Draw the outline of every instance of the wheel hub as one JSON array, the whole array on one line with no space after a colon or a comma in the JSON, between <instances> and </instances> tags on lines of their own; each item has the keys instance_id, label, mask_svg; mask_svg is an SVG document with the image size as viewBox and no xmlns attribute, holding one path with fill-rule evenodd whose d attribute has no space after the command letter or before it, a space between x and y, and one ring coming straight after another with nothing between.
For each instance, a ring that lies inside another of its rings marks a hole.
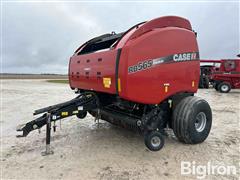
<instances>
[{"instance_id":1,"label":"wheel hub","mask_svg":"<svg viewBox=\"0 0 240 180\"><path fill-rule=\"evenodd\" d=\"M221 90L223 91L227 91L228 90L228 86L226 85L222 85Z\"/></svg>"},{"instance_id":2,"label":"wheel hub","mask_svg":"<svg viewBox=\"0 0 240 180\"><path fill-rule=\"evenodd\" d=\"M151 143L153 147L157 147L160 146L161 141L159 137L157 136L156 136L151 139Z\"/></svg>"},{"instance_id":3,"label":"wheel hub","mask_svg":"<svg viewBox=\"0 0 240 180\"><path fill-rule=\"evenodd\" d=\"M201 132L205 129L207 120L206 115L204 112L201 112L197 114L195 124L195 128L197 132Z\"/></svg>"}]
</instances>

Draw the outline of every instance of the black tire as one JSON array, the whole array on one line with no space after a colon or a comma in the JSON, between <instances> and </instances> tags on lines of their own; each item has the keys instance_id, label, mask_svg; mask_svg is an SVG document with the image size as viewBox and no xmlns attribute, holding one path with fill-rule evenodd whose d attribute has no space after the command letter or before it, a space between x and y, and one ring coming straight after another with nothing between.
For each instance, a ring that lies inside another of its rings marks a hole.
<instances>
[{"instance_id":1,"label":"black tire","mask_svg":"<svg viewBox=\"0 0 240 180\"><path fill-rule=\"evenodd\" d=\"M177 105L173 111L173 130L175 135L178 139L180 141L189 144L195 144L203 142L208 136L209 135L212 123L212 114L211 109L208 103L204 100L198 97L193 96L189 96L181 100ZM199 127L197 126L202 124L199 122L203 122L202 126Z\"/></svg>"},{"instance_id":2,"label":"black tire","mask_svg":"<svg viewBox=\"0 0 240 180\"><path fill-rule=\"evenodd\" d=\"M160 132L156 131L152 131L152 132L145 134L144 139L145 144L148 149L152 151L158 151L163 148L164 144L164 139Z\"/></svg>"},{"instance_id":3,"label":"black tire","mask_svg":"<svg viewBox=\"0 0 240 180\"><path fill-rule=\"evenodd\" d=\"M204 82L203 78L204 78L201 74L200 76L199 83L198 87L200 88L204 88Z\"/></svg>"},{"instance_id":4,"label":"black tire","mask_svg":"<svg viewBox=\"0 0 240 180\"><path fill-rule=\"evenodd\" d=\"M223 82L218 85L218 90L222 93L228 93L231 89L231 85L230 84L226 82Z\"/></svg>"},{"instance_id":5,"label":"black tire","mask_svg":"<svg viewBox=\"0 0 240 180\"><path fill-rule=\"evenodd\" d=\"M219 91L218 87L221 82L222 81L214 81L214 87L216 91Z\"/></svg>"},{"instance_id":6,"label":"black tire","mask_svg":"<svg viewBox=\"0 0 240 180\"><path fill-rule=\"evenodd\" d=\"M209 87L209 79L206 75L205 80L204 86L207 90Z\"/></svg>"},{"instance_id":7,"label":"black tire","mask_svg":"<svg viewBox=\"0 0 240 180\"><path fill-rule=\"evenodd\" d=\"M87 115L87 111L81 111L77 114L75 115L80 119L84 119Z\"/></svg>"}]
</instances>

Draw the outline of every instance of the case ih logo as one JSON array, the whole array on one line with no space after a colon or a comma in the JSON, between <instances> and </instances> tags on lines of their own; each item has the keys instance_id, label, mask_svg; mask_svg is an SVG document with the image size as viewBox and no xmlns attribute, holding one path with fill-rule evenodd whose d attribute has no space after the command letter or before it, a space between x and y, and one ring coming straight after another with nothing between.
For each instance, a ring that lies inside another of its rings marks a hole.
<instances>
[{"instance_id":1,"label":"case ih logo","mask_svg":"<svg viewBox=\"0 0 240 180\"><path fill-rule=\"evenodd\" d=\"M191 52L189 53L184 53L176 54L164 57L154 59L150 59L138 62L136 65L130 66L128 68L128 74L133 73L147 69L148 69L157 65L164 63L179 62L193 60L199 59L199 53L197 52Z\"/></svg>"},{"instance_id":2,"label":"case ih logo","mask_svg":"<svg viewBox=\"0 0 240 180\"><path fill-rule=\"evenodd\" d=\"M192 60L196 59L197 55L197 53L184 53L180 54L174 54L173 56L173 60L176 61L185 61Z\"/></svg>"}]
</instances>

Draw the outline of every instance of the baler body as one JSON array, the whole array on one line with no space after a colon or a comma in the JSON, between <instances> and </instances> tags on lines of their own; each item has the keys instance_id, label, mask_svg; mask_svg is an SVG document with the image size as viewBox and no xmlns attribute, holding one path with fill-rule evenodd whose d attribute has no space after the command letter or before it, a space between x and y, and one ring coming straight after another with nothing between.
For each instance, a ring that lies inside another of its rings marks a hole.
<instances>
[{"instance_id":1,"label":"baler body","mask_svg":"<svg viewBox=\"0 0 240 180\"><path fill-rule=\"evenodd\" d=\"M168 16L137 24L125 32L117 34L106 34L92 39L78 48L70 59L69 66L69 78L70 86L79 96L69 101L39 109L34 112L35 115L43 113L43 115L16 129L24 133L20 137L25 137L32 131L46 125L46 154L50 154L50 142L51 122L54 122L53 129L56 129L55 121L74 115L83 120L89 112L97 122L101 119L122 127L136 130L144 135L144 142L147 148L152 151L159 151L164 145L164 129L167 127L172 129L179 141L190 144L195 144L203 142L207 137L210 131L212 122L212 115L210 106L206 101L194 95L198 88L200 69L199 55L196 34L192 29L189 21L183 18L172 16Z\"/></svg>"},{"instance_id":2,"label":"baler body","mask_svg":"<svg viewBox=\"0 0 240 180\"><path fill-rule=\"evenodd\" d=\"M199 55L195 32L193 32L189 21L183 18L172 16L166 16L142 23L134 26L124 33L116 34L108 34L93 39L83 44L74 54L70 59L69 68L69 80L71 88L75 89L95 91L116 95L123 99L130 101L146 104L157 104L171 96L178 93L185 92L195 93L197 91L200 71Z\"/></svg>"}]
</instances>

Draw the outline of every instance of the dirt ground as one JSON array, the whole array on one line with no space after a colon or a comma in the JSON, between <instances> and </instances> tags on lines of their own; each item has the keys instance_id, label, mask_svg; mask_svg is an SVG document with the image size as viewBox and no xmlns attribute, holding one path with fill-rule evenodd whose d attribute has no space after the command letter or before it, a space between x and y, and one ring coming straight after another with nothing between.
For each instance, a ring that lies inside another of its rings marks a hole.
<instances>
[{"instance_id":1,"label":"dirt ground","mask_svg":"<svg viewBox=\"0 0 240 180\"><path fill-rule=\"evenodd\" d=\"M196 175L181 175L181 161L185 161L196 162L196 164L205 165L209 162L216 165L235 165L238 169L237 175L209 175L205 177L208 179L238 179L239 172L240 152L239 146L240 138L240 90L234 90L228 94L222 94L217 92L213 89L202 89L196 94L209 102L213 112L213 123L211 132L206 141L201 144L193 145L188 145L178 142L171 131L168 131L164 148L161 151L155 152L148 151L143 142L143 137L131 131L116 127L101 120L99 128L94 121L94 118L89 115L84 120L80 120L75 117L70 117L61 122L61 131L58 123L57 132L52 134L52 142L51 144L54 149L54 154L49 156L41 156L41 152L45 150L45 127L40 134L36 131L30 133L28 137L19 139L15 137L18 133L15 130L17 125L33 119L32 112L36 109L64 101L75 97L75 95L66 84L57 84L45 82L44 80L2 80L2 92L1 123L1 175L2 179L185 179L196 179Z\"/></svg>"}]
</instances>

